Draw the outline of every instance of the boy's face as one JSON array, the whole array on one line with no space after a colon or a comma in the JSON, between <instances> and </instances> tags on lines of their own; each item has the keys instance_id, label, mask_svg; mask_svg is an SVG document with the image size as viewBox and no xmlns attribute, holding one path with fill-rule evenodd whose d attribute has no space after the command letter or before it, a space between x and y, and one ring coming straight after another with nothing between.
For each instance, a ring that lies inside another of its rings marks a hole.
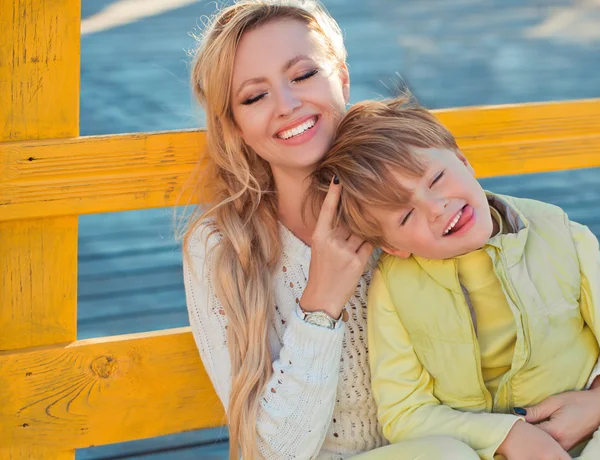
<instances>
[{"instance_id":1,"label":"boy's face","mask_svg":"<svg viewBox=\"0 0 600 460\"><path fill-rule=\"evenodd\" d=\"M403 188L412 191L412 196L407 205L393 210L376 209L369 212L379 222L386 240L393 247L383 248L386 252L401 257L407 257L412 254L429 259L445 259L468 253L482 247L494 232L494 225L484 191L474 176L474 172L462 152L445 149L433 148L425 149L413 148L414 153L423 157L426 170L422 177L411 177L400 172L392 171L392 175Z\"/></svg>"}]
</instances>

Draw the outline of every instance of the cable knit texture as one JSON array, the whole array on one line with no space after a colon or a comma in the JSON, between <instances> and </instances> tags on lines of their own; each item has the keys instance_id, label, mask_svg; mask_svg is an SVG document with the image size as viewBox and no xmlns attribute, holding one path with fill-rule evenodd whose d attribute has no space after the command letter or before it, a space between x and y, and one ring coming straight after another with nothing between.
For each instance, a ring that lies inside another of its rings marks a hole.
<instances>
[{"instance_id":1,"label":"cable knit texture","mask_svg":"<svg viewBox=\"0 0 600 460\"><path fill-rule=\"evenodd\" d=\"M311 253L311 249L283 226L279 225L283 251L275 279L275 304L269 331L273 368L273 374L261 397L257 423L259 451L265 459L341 459L385 445L386 441L376 420L377 409L370 390L370 379L367 349L366 302L373 264L363 274L354 294L345 306L350 319L337 331L310 325L300 319L295 310L307 282ZM226 333L227 319L211 285L210 250L219 240L218 234L207 238L211 225L206 223L199 226L190 241L190 266L184 261L184 277L190 324L206 370L225 408L227 408L231 389L231 372Z\"/></svg>"}]
</instances>

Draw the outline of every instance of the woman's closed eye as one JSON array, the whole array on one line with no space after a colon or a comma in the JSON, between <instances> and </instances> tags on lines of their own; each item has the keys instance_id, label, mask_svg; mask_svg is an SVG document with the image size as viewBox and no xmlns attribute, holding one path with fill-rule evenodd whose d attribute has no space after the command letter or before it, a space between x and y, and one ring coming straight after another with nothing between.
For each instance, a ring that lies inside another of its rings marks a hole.
<instances>
[{"instance_id":1,"label":"woman's closed eye","mask_svg":"<svg viewBox=\"0 0 600 460\"><path fill-rule=\"evenodd\" d=\"M299 82L306 80L317 74L320 71L317 69L313 69L292 80L292 82L296 83Z\"/></svg>"},{"instance_id":2,"label":"woman's closed eye","mask_svg":"<svg viewBox=\"0 0 600 460\"><path fill-rule=\"evenodd\" d=\"M299 83L308 79L315 75L320 71L317 69L313 69L299 76L292 80L292 83ZM245 99L242 102L243 105L250 105L255 103L264 98L268 94L267 92L263 92L259 94Z\"/></svg>"},{"instance_id":3,"label":"woman's closed eye","mask_svg":"<svg viewBox=\"0 0 600 460\"><path fill-rule=\"evenodd\" d=\"M258 101L264 97L264 96L268 93L264 92L252 97L250 97L248 98L243 101L242 102L243 105L250 105Z\"/></svg>"}]
</instances>

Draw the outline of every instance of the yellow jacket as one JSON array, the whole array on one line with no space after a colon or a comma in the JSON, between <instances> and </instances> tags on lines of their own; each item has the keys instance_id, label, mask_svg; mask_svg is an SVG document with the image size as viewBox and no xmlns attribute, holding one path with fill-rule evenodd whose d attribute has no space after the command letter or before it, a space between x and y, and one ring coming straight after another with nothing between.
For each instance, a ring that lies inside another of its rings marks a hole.
<instances>
[{"instance_id":1,"label":"yellow jacket","mask_svg":"<svg viewBox=\"0 0 600 460\"><path fill-rule=\"evenodd\" d=\"M406 259L383 255L372 282L368 299L368 338L373 391L385 437L391 442L424 436L442 435L451 436L468 444L484 459L490 459L519 417L512 415L512 407L525 407L538 403L551 395L584 387L598 359L600 330L600 258L597 238L585 227L569 221L565 213L555 206L535 201L488 194L488 200L504 217L511 231L491 238L484 248L490 256L516 321L517 336L511 370L503 377L494 400L486 388L482 376L478 343L469 302L458 281L456 260L429 260L414 256Z\"/></svg>"}]
</instances>

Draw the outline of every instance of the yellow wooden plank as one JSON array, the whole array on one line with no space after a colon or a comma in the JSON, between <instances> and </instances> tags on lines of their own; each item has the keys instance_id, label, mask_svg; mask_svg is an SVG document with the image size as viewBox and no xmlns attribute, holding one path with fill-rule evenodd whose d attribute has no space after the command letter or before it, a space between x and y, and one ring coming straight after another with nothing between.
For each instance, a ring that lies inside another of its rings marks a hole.
<instances>
[{"instance_id":1,"label":"yellow wooden plank","mask_svg":"<svg viewBox=\"0 0 600 460\"><path fill-rule=\"evenodd\" d=\"M0 222L0 315L0 350L4 350L72 341L76 339L77 259L77 244L78 218L74 216L7 222Z\"/></svg>"},{"instance_id":2,"label":"yellow wooden plank","mask_svg":"<svg viewBox=\"0 0 600 460\"><path fill-rule=\"evenodd\" d=\"M80 0L2 0L0 4L0 29L2 37L0 41L0 141L6 141L77 136L79 131L79 88L80 12Z\"/></svg>"},{"instance_id":3,"label":"yellow wooden plank","mask_svg":"<svg viewBox=\"0 0 600 460\"><path fill-rule=\"evenodd\" d=\"M528 142L512 142L492 144L473 144L460 139L458 141L459 146L468 158L475 170L478 178L546 172L585 168L600 167L600 134L574 137L565 137Z\"/></svg>"},{"instance_id":4,"label":"yellow wooden plank","mask_svg":"<svg viewBox=\"0 0 600 460\"><path fill-rule=\"evenodd\" d=\"M191 131L92 137L60 141L19 142L0 145L0 174L9 179L0 185L0 220L60 215L71 213L83 214L167 206L203 201L206 197L200 194L191 199L189 193L181 195L183 190L189 191L189 176L206 144L205 133ZM600 100L588 100L511 106L464 108L438 111L437 115L457 137L459 144L473 163L480 177L551 171L600 166Z\"/></svg>"},{"instance_id":5,"label":"yellow wooden plank","mask_svg":"<svg viewBox=\"0 0 600 460\"><path fill-rule=\"evenodd\" d=\"M199 156L205 147L205 134L193 131L91 137L66 140L54 140L0 144L0 174L7 179L0 186L0 220L71 214L97 213L185 204L189 201L189 195L182 196L182 190L189 189L190 172L195 168Z\"/></svg>"},{"instance_id":6,"label":"yellow wooden plank","mask_svg":"<svg viewBox=\"0 0 600 460\"><path fill-rule=\"evenodd\" d=\"M484 106L453 108L434 111L440 120L447 126L457 139L470 144L506 142L532 142L552 138L567 137L571 138L593 134L598 134L600 130L600 99L590 99L588 100L561 101L542 103L532 103L497 106Z\"/></svg>"},{"instance_id":7,"label":"yellow wooden plank","mask_svg":"<svg viewBox=\"0 0 600 460\"><path fill-rule=\"evenodd\" d=\"M0 142L77 136L79 132L79 72L80 0L9 0L0 2ZM0 224L0 349L10 349L69 341L76 337L76 277L77 217L56 217L52 219L32 219ZM37 447L35 439L27 446L16 446L5 440L4 431L0 430L1 458L18 459L73 459L76 451L62 447L49 449ZM6 169L0 166L0 176L3 184L8 177ZM0 154L0 163L4 164L5 158Z\"/></svg>"},{"instance_id":8,"label":"yellow wooden plank","mask_svg":"<svg viewBox=\"0 0 600 460\"><path fill-rule=\"evenodd\" d=\"M25 459L36 460L41 460L45 459L52 460L73 460L73 455L72 451L64 451L32 446L13 446L15 447L5 448L0 447L0 460L21 460Z\"/></svg>"},{"instance_id":9,"label":"yellow wooden plank","mask_svg":"<svg viewBox=\"0 0 600 460\"><path fill-rule=\"evenodd\" d=\"M70 449L137 439L201 428L219 426L226 422L223 409L202 366L196 346L188 327L179 329L81 341L64 346L56 346L24 351L0 353L0 431L4 442L17 446L35 443L41 446Z\"/></svg>"}]
</instances>

